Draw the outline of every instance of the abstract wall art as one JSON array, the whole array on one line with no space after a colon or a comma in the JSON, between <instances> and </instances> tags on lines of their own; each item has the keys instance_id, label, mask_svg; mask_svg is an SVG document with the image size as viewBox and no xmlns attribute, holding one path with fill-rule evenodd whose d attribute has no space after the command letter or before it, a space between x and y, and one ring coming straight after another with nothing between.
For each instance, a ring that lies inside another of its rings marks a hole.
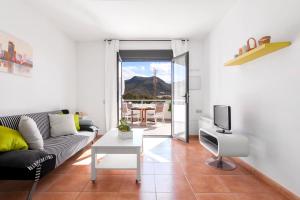
<instances>
[{"instance_id":1,"label":"abstract wall art","mask_svg":"<svg viewBox=\"0 0 300 200\"><path fill-rule=\"evenodd\" d=\"M4 32L0 31L0 72L4 72L23 76L31 77L33 69L32 55L33 53L32 47L27 43L19 39L14 36Z\"/></svg>"}]
</instances>

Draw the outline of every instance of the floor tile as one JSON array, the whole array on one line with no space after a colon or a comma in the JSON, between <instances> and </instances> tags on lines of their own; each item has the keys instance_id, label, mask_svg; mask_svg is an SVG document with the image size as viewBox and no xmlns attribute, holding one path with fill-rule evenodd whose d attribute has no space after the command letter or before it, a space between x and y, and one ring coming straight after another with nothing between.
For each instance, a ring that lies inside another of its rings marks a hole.
<instances>
[{"instance_id":1,"label":"floor tile","mask_svg":"<svg viewBox=\"0 0 300 200\"><path fill-rule=\"evenodd\" d=\"M192 191L190 186L185 177L180 175L155 175L155 178L156 192L161 193L174 193L175 191L179 193L189 193Z\"/></svg>"},{"instance_id":2,"label":"floor tile","mask_svg":"<svg viewBox=\"0 0 300 200\"><path fill-rule=\"evenodd\" d=\"M70 171L73 167L72 163L69 161L67 161L61 165L54 170L53 173L58 174L63 174L70 173Z\"/></svg>"},{"instance_id":3,"label":"floor tile","mask_svg":"<svg viewBox=\"0 0 300 200\"><path fill-rule=\"evenodd\" d=\"M269 192L271 191L270 187L250 175L227 175L225 176L219 176L222 180L223 183L229 188L230 192L239 193L250 193L265 192Z\"/></svg>"},{"instance_id":4,"label":"floor tile","mask_svg":"<svg viewBox=\"0 0 300 200\"><path fill-rule=\"evenodd\" d=\"M122 192L139 192L150 193L155 192L155 184L154 175L142 175L141 178L141 182L139 183L136 182L136 176L124 176L123 182L122 182L120 190Z\"/></svg>"},{"instance_id":5,"label":"floor tile","mask_svg":"<svg viewBox=\"0 0 300 200\"><path fill-rule=\"evenodd\" d=\"M87 174L89 175L91 171L91 169L90 165L73 165L73 166L70 170L69 169L67 173L70 174Z\"/></svg>"},{"instance_id":6,"label":"floor tile","mask_svg":"<svg viewBox=\"0 0 300 200\"><path fill-rule=\"evenodd\" d=\"M25 200L27 196L28 192L0 192L0 199L3 200Z\"/></svg>"},{"instance_id":7,"label":"floor tile","mask_svg":"<svg viewBox=\"0 0 300 200\"><path fill-rule=\"evenodd\" d=\"M82 191L89 181L89 179L87 175L79 175L75 174L69 175L71 174L66 174L62 176L56 181L51 185L47 191L54 192L78 192Z\"/></svg>"},{"instance_id":8,"label":"floor tile","mask_svg":"<svg viewBox=\"0 0 300 200\"><path fill-rule=\"evenodd\" d=\"M90 147L81 151L61 165L61 166L41 179L37 187L33 200L37 200L41 199L46 200L110 200L155 200L224 200L287 200L270 187L254 177L245 169L239 166L235 171L224 171L213 168L205 164L205 160L212 155L201 146L196 138L191 138L189 145L180 141L166 138L146 138L145 146L141 161L142 182L136 184L136 170L97 170L97 178L95 182L90 181ZM32 185L32 181L6 181L0 180L0 200L25 200Z\"/></svg>"},{"instance_id":9,"label":"floor tile","mask_svg":"<svg viewBox=\"0 0 300 200\"><path fill-rule=\"evenodd\" d=\"M17 191L28 191L30 190L33 183L33 181L14 180L3 180L5 181L0 181L0 192L4 192Z\"/></svg>"},{"instance_id":10,"label":"floor tile","mask_svg":"<svg viewBox=\"0 0 300 200\"><path fill-rule=\"evenodd\" d=\"M59 174L51 173L47 175L41 179L37 185L36 191L41 192L48 191L49 188L57 181L62 177L65 175L63 174Z\"/></svg>"},{"instance_id":11,"label":"floor tile","mask_svg":"<svg viewBox=\"0 0 300 200\"><path fill-rule=\"evenodd\" d=\"M117 200L118 193L101 192L82 192L76 200Z\"/></svg>"},{"instance_id":12,"label":"floor tile","mask_svg":"<svg viewBox=\"0 0 300 200\"><path fill-rule=\"evenodd\" d=\"M36 192L33 197L33 200L74 200L79 196L79 192Z\"/></svg>"},{"instance_id":13,"label":"floor tile","mask_svg":"<svg viewBox=\"0 0 300 200\"><path fill-rule=\"evenodd\" d=\"M155 163L154 166L154 173L157 174L167 175L174 174L183 174L183 171L179 164L175 163Z\"/></svg>"},{"instance_id":14,"label":"floor tile","mask_svg":"<svg viewBox=\"0 0 300 200\"><path fill-rule=\"evenodd\" d=\"M287 200L286 198L282 197L282 196L275 193L243 193L241 194L236 194L236 199L234 200Z\"/></svg>"},{"instance_id":15,"label":"floor tile","mask_svg":"<svg viewBox=\"0 0 300 200\"><path fill-rule=\"evenodd\" d=\"M197 174L188 176L187 177L193 189L196 193L213 193L228 192L230 191L227 186L223 183L221 178L219 177L221 176L213 175L195 175Z\"/></svg>"},{"instance_id":16,"label":"floor tile","mask_svg":"<svg viewBox=\"0 0 300 200\"><path fill-rule=\"evenodd\" d=\"M199 193L201 194L196 194L197 200L237 200L236 197L236 195L231 193ZM257 200L259 200L258 198Z\"/></svg>"},{"instance_id":17,"label":"floor tile","mask_svg":"<svg viewBox=\"0 0 300 200\"><path fill-rule=\"evenodd\" d=\"M187 193L179 193L173 192L175 193L157 193L157 200L196 200L196 199L195 195L191 192Z\"/></svg>"},{"instance_id":18,"label":"floor tile","mask_svg":"<svg viewBox=\"0 0 300 200\"><path fill-rule=\"evenodd\" d=\"M145 162L146 163L142 163L141 166L141 174L146 174L144 175L150 174L154 174L154 167L155 163Z\"/></svg>"},{"instance_id":19,"label":"floor tile","mask_svg":"<svg viewBox=\"0 0 300 200\"><path fill-rule=\"evenodd\" d=\"M89 181L84 189L84 191L91 192L119 192L121 187L124 176L122 175L99 175L96 180L95 182L91 181Z\"/></svg>"},{"instance_id":20,"label":"floor tile","mask_svg":"<svg viewBox=\"0 0 300 200\"><path fill-rule=\"evenodd\" d=\"M124 175L129 174L127 173L131 170L106 170L98 169L97 172L97 174L102 175Z\"/></svg>"},{"instance_id":21,"label":"floor tile","mask_svg":"<svg viewBox=\"0 0 300 200\"><path fill-rule=\"evenodd\" d=\"M156 200L156 194L154 193L122 193L124 192L120 193L119 192L117 200Z\"/></svg>"},{"instance_id":22,"label":"floor tile","mask_svg":"<svg viewBox=\"0 0 300 200\"><path fill-rule=\"evenodd\" d=\"M188 161L181 163L181 165L182 168L184 173L188 175L200 174L205 175L248 175L249 173L246 169L242 168L238 164L236 169L229 171L228 171L217 169L207 165L205 162L206 161L193 162L195 161Z\"/></svg>"}]
</instances>

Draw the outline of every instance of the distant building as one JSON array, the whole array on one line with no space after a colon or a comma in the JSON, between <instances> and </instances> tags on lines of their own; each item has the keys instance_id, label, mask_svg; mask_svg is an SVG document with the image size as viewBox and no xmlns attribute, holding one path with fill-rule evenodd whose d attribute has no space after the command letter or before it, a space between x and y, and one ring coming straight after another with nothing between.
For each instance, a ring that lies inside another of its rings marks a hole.
<instances>
[{"instance_id":1,"label":"distant building","mask_svg":"<svg viewBox=\"0 0 300 200\"><path fill-rule=\"evenodd\" d=\"M15 57L15 46L13 42L9 41L8 44L8 52L7 57L8 55L7 61L13 61Z\"/></svg>"}]
</instances>

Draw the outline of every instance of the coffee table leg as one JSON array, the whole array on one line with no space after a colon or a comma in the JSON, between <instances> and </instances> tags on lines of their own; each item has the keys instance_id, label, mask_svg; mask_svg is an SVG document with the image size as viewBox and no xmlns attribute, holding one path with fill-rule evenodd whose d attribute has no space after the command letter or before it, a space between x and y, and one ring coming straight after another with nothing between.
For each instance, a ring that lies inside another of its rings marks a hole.
<instances>
[{"instance_id":1,"label":"coffee table leg","mask_svg":"<svg viewBox=\"0 0 300 200\"><path fill-rule=\"evenodd\" d=\"M137 170L136 171L137 175L136 173L137 178L136 181L139 182L141 181L141 171L140 162L140 158L141 150L139 149L137 153Z\"/></svg>"},{"instance_id":2,"label":"coffee table leg","mask_svg":"<svg viewBox=\"0 0 300 200\"><path fill-rule=\"evenodd\" d=\"M93 148L91 151L91 180L94 181L96 180L96 166L95 168L96 156L95 151Z\"/></svg>"}]
</instances>

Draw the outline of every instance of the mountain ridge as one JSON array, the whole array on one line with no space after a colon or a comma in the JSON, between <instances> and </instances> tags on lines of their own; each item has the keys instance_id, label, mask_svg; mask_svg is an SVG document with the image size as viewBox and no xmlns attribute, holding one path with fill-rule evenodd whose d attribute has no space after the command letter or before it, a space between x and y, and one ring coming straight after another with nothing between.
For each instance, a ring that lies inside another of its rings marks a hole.
<instances>
[{"instance_id":1,"label":"mountain ridge","mask_svg":"<svg viewBox=\"0 0 300 200\"><path fill-rule=\"evenodd\" d=\"M125 87L124 96L128 96L147 97L151 97L153 98L154 89L153 82L154 76L148 77L135 76L130 79L126 80L125 81ZM156 77L157 82L156 91L156 98L160 96L171 96L171 84L165 82L165 81L158 77Z\"/></svg>"}]
</instances>

